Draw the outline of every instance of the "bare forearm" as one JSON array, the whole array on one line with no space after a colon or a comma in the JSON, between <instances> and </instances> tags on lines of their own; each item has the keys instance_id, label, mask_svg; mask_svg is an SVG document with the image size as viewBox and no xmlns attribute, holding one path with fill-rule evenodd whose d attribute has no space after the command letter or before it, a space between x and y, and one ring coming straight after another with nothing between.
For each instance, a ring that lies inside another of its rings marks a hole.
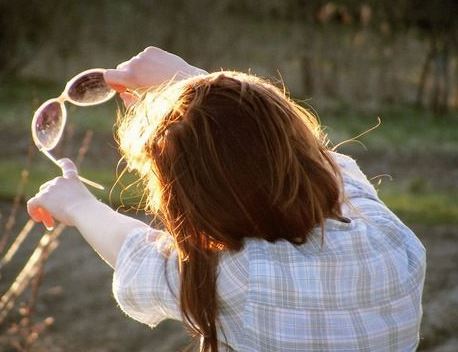
<instances>
[{"instance_id":1,"label":"bare forearm","mask_svg":"<svg viewBox=\"0 0 458 352\"><path fill-rule=\"evenodd\" d=\"M133 230L139 228L149 229L148 225L136 219L121 214L116 212L100 201L94 200L75 206L73 210L73 223L85 239L93 248L111 267L115 266L117 257L123 243L129 233Z\"/></svg>"}]
</instances>

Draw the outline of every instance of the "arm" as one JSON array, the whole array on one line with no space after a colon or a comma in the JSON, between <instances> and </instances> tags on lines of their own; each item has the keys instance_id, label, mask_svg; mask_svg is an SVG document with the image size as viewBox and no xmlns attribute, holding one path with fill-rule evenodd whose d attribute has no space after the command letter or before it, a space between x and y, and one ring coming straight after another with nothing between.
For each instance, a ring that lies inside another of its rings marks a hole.
<instances>
[{"instance_id":1,"label":"arm","mask_svg":"<svg viewBox=\"0 0 458 352\"><path fill-rule=\"evenodd\" d=\"M129 234L136 229L144 229L143 233L150 230L149 226L138 220L115 212L111 208L99 201L95 200L83 203L72 208L72 215L74 225L85 239L100 256L114 269L118 255L122 245Z\"/></svg>"},{"instance_id":2,"label":"arm","mask_svg":"<svg viewBox=\"0 0 458 352\"><path fill-rule=\"evenodd\" d=\"M331 154L338 166L342 176L343 186L343 198L344 202L342 206L342 211L344 216L353 217L362 217L375 220L386 219L391 222L394 216L379 198L376 190L361 170L355 160L345 155L331 151Z\"/></svg>"},{"instance_id":3,"label":"arm","mask_svg":"<svg viewBox=\"0 0 458 352\"><path fill-rule=\"evenodd\" d=\"M345 198L351 201L356 201L359 199L368 199L380 202L380 200L375 189L361 170L355 160L343 154L331 152L331 154L338 166L342 176L344 189Z\"/></svg>"},{"instance_id":4,"label":"arm","mask_svg":"<svg viewBox=\"0 0 458 352\"><path fill-rule=\"evenodd\" d=\"M180 319L181 315L176 298L179 287L178 260L176 251L171 248L172 240L167 233L153 229L142 222L130 217L117 213L94 197L81 182L78 177L75 165L68 159L59 160L63 170L63 176L54 179L46 183L40 188L40 192L27 203L28 212L35 221L40 221L40 215L37 209L42 208L57 220L69 226L75 226L86 240L101 257L114 269L113 284L113 293L122 310L131 317L143 323L153 326L166 318Z\"/></svg>"}]
</instances>

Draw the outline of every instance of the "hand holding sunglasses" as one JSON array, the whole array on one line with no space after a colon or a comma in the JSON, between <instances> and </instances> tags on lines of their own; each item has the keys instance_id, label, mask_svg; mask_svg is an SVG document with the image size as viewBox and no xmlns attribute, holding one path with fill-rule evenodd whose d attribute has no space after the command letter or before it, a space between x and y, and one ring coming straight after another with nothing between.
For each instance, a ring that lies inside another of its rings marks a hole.
<instances>
[{"instance_id":1,"label":"hand holding sunglasses","mask_svg":"<svg viewBox=\"0 0 458 352\"><path fill-rule=\"evenodd\" d=\"M119 64L116 69L108 69L105 74L106 81L111 85L120 85L132 89L148 89L157 87L171 80L179 80L184 79L201 74L206 74L207 72L189 64L182 58L159 48L150 46L146 48L140 53L128 60Z\"/></svg>"},{"instance_id":2,"label":"hand holding sunglasses","mask_svg":"<svg viewBox=\"0 0 458 352\"><path fill-rule=\"evenodd\" d=\"M62 166L50 152L60 141L65 127L67 115L66 107L64 103L67 101L79 106L88 106L97 105L105 102L112 98L116 93L116 91L125 91L125 88L121 86L113 86L114 90L105 82L104 77L105 69L96 68L84 71L74 77L67 83L63 92L59 97L47 100L38 108L34 114L31 125L31 129L33 140L38 149L52 161L57 166L62 169ZM35 220L42 221L48 230L52 229L54 225L53 217L43 208L37 208L34 216ZM78 175L79 180L91 186L103 190L104 186Z\"/></svg>"},{"instance_id":3,"label":"hand holding sunglasses","mask_svg":"<svg viewBox=\"0 0 458 352\"><path fill-rule=\"evenodd\" d=\"M62 177L56 178L47 182L41 186L39 192L27 202L27 210L31 218L37 222L42 222L48 230L54 229L54 219L57 219L59 222L68 226L73 226L75 221L74 216L80 210L85 211L92 201L98 202L96 198L78 179L78 171L74 163L68 158L59 159L59 165L62 170Z\"/></svg>"},{"instance_id":4,"label":"hand holding sunglasses","mask_svg":"<svg viewBox=\"0 0 458 352\"><path fill-rule=\"evenodd\" d=\"M104 80L104 75L105 69L96 68L84 71L74 77L67 83L63 92L59 97L47 100L36 111L32 120L31 128L33 140L38 149L45 155L55 164L60 167L59 163L50 152L58 143L61 139L65 127L67 115L66 107L64 103L67 101L78 106L88 106L97 105L106 102L116 94L116 90L112 89ZM104 186L80 176L78 177L81 181L95 188L103 190ZM116 87L116 89L125 90L121 87Z\"/></svg>"}]
</instances>

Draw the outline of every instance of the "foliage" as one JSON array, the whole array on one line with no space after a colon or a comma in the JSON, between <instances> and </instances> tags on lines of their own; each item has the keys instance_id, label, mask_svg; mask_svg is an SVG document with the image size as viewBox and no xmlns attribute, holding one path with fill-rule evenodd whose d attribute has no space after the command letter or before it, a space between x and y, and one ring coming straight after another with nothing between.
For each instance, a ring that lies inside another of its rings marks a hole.
<instances>
[{"instance_id":1,"label":"foliage","mask_svg":"<svg viewBox=\"0 0 458 352\"><path fill-rule=\"evenodd\" d=\"M46 19L52 17L52 10L56 1L22 0L14 1L0 1L0 75L9 75L15 72L31 58L36 50L43 42L50 22ZM25 9L25 11L19 11L19 9Z\"/></svg>"},{"instance_id":2,"label":"foliage","mask_svg":"<svg viewBox=\"0 0 458 352\"><path fill-rule=\"evenodd\" d=\"M454 95L453 59L456 55L457 39L457 2L452 0L441 1L385 0L336 0L332 1L316 0L255 1L247 0L223 0L219 1L201 0L173 0L165 2L138 0L129 1L115 0L89 1L26 0L8 1L0 1L0 78L19 74L25 66L41 64L41 72L45 75L54 71L67 74L74 60L83 68L92 65L91 57L107 55L98 61L107 66L114 65L124 58L151 44L160 46L192 60L195 64L218 69L222 64L221 55L231 57L230 64L247 59L244 40L251 41L249 45L263 47L277 44L273 39L279 22L283 22L285 28L281 42L289 41L294 52L287 46L278 46L277 50L291 50L291 65L298 65L294 62L300 60L303 87L307 94L317 93L316 81L324 80L324 94L333 98L341 81L349 79L341 74L348 69L349 61L361 60L361 54L370 49L360 45L369 32L374 34L367 39L380 51L381 60L372 64L373 69L379 66L382 72L390 73L394 60L399 58L399 53L387 54L401 37L411 32L430 47L425 51L419 51L417 59L424 62L415 79L417 104L429 107L438 114L458 104ZM258 41L256 31L263 26L270 27L268 37ZM321 34L329 30L340 34L337 42ZM250 57L258 65L268 67L273 64ZM240 33L238 26L247 22L254 24ZM320 53L321 43L326 43L329 51ZM392 86L381 87L385 91L392 90ZM352 80L363 82L356 75ZM355 50L360 50L357 55L350 55ZM350 34L342 37L347 30Z\"/></svg>"}]
</instances>

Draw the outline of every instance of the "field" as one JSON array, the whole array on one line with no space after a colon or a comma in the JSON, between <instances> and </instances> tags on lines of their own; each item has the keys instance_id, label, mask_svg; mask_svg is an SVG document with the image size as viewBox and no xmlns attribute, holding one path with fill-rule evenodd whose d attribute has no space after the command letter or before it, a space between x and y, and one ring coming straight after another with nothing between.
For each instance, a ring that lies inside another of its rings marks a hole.
<instances>
[{"instance_id":1,"label":"field","mask_svg":"<svg viewBox=\"0 0 458 352\"><path fill-rule=\"evenodd\" d=\"M359 139L365 146L349 142L338 149L355 157L365 172L378 186L382 199L408 224L412 227L427 249L428 265L423 302L424 314L420 351L455 351L458 339L455 328L458 324L458 276L456 272L458 245L458 122L456 115L436 116L409 106L389 106L379 110L360 109L336 103L333 109L321 111L319 106L314 106L334 145L353 137L375 125L379 116L382 121L381 126ZM115 304L111 291L111 269L103 263L74 230L68 229L60 238L60 244L47 263L37 306L37 319L53 316L55 321L34 345L33 351L86 351L91 352L114 351L174 351L190 342L179 324L171 321L164 322L153 331L125 317ZM29 166L27 156L30 149L29 124L33 110L42 100L59 94L59 87L45 82L16 82L8 89L0 89L0 129L2 133L0 167L0 209L3 221L7 217L16 189L21 169L27 166L30 171L30 181L26 188L26 198L32 196L42 182L57 175L59 171L43 156L34 152ZM116 103L111 103L100 107L83 109L67 106L69 114L69 132L55 152L57 156L75 156L85 130L90 129L94 131L93 141L81 169L81 174L105 185L109 190L115 181L117 154L112 134ZM9 266L1 273L0 288L3 292L21 267L42 233L40 226L36 226L34 232ZM118 207L119 195L122 186L114 186L111 199L107 190L96 195ZM2 326L0 332L0 349L6 351L6 328ZM16 230L28 219L22 207L17 220ZM128 203L135 203L135 195L130 194L122 198Z\"/></svg>"}]
</instances>

